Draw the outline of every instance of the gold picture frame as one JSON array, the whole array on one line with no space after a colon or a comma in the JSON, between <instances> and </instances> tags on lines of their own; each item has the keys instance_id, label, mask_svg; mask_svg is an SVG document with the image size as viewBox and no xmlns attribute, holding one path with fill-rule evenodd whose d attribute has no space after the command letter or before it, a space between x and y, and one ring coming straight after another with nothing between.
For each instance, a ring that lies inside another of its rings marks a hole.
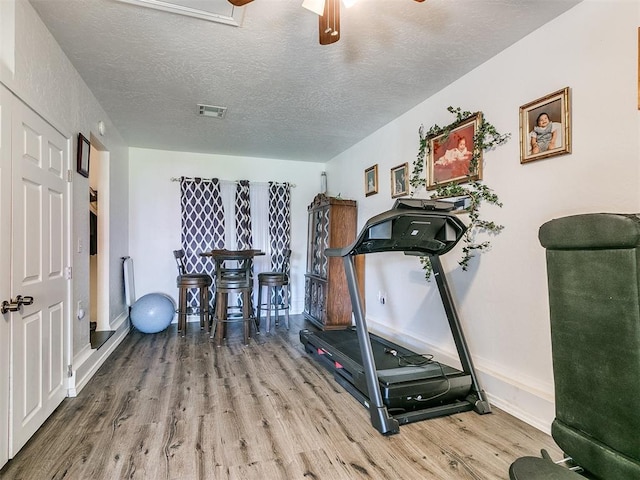
<instances>
[{"instance_id":1,"label":"gold picture frame","mask_svg":"<svg viewBox=\"0 0 640 480\"><path fill-rule=\"evenodd\" d=\"M434 190L444 185L465 183L482 179L482 150L475 147L475 137L480 128L482 121L482 113L478 112L453 124L447 132L427 138L428 143L426 190Z\"/></svg>"},{"instance_id":2,"label":"gold picture frame","mask_svg":"<svg viewBox=\"0 0 640 480\"><path fill-rule=\"evenodd\" d=\"M570 101L570 90L568 86L560 90L528 103L520 107L520 164L564 154L571 153Z\"/></svg>"},{"instance_id":3,"label":"gold picture frame","mask_svg":"<svg viewBox=\"0 0 640 480\"><path fill-rule=\"evenodd\" d=\"M369 196L378 193L378 165L376 164L364 170L364 180L365 196Z\"/></svg>"},{"instance_id":4,"label":"gold picture frame","mask_svg":"<svg viewBox=\"0 0 640 480\"><path fill-rule=\"evenodd\" d=\"M409 169L408 162L405 163L392 168L390 173L391 187L391 197L394 198L403 196L409 194Z\"/></svg>"}]
</instances>

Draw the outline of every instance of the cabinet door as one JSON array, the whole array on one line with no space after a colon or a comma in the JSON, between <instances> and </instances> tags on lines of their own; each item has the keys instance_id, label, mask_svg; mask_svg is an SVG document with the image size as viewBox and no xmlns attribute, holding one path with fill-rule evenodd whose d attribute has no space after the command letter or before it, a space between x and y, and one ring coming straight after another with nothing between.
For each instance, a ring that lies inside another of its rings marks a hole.
<instances>
[{"instance_id":1,"label":"cabinet door","mask_svg":"<svg viewBox=\"0 0 640 480\"><path fill-rule=\"evenodd\" d=\"M312 213L312 229L311 256L311 267L310 272L316 275L323 277L327 277L328 265L327 258L325 255L325 250L328 246L328 239L329 211L328 207L315 209Z\"/></svg>"},{"instance_id":2,"label":"cabinet door","mask_svg":"<svg viewBox=\"0 0 640 480\"><path fill-rule=\"evenodd\" d=\"M326 322L326 282L318 279L312 279L311 294L312 299L311 304L311 314L323 327Z\"/></svg>"},{"instance_id":3,"label":"cabinet door","mask_svg":"<svg viewBox=\"0 0 640 480\"><path fill-rule=\"evenodd\" d=\"M309 277L305 277L305 286L304 309L304 313L308 315L311 313L311 281Z\"/></svg>"}]
</instances>

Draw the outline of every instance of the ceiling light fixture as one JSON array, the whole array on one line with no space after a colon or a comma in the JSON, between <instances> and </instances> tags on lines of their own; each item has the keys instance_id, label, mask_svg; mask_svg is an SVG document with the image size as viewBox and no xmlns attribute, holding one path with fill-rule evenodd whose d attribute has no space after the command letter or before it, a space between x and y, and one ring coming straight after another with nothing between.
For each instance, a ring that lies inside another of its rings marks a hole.
<instances>
[{"instance_id":1,"label":"ceiling light fixture","mask_svg":"<svg viewBox=\"0 0 640 480\"><path fill-rule=\"evenodd\" d=\"M337 42L340 38L340 0L303 0L302 7L311 11L319 16L319 42L322 46ZM233 5L237 7L243 6L254 0L227 0ZM358 0L342 0L347 8L353 5ZM426 0L413 0L420 4Z\"/></svg>"}]
</instances>

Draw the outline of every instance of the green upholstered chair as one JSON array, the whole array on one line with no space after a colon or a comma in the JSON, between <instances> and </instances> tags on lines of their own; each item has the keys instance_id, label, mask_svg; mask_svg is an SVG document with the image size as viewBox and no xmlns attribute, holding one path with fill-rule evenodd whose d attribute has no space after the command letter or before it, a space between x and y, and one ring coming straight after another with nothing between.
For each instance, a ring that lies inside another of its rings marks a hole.
<instances>
[{"instance_id":1,"label":"green upholstered chair","mask_svg":"<svg viewBox=\"0 0 640 480\"><path fill-rule=\"evenodd\" d=\"M640 216L619 214L585 214L556 219L544 224L539 231L540 242L546 249L556 413L552 426L552 436L558 445L573 462L584 469L584 476L606 480L640 479ZM510 480L567 479L583 477L541 458L525 457L511 464Z\"/></svg>"}]
</instances>

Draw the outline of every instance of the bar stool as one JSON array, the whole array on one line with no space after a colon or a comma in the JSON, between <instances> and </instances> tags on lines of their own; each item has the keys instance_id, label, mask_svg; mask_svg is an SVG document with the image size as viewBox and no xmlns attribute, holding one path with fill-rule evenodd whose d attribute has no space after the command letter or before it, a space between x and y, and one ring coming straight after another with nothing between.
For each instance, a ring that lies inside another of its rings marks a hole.
<instances>
[{"instance_id":1,"label":"bar stool","mask_svg":"<svg viewBox=\"0 0 640 480\"><path fill-rule=\"evenodd\" d=\"M179 290L179 306L176 312L178 316L178 330L184 337L186 330L187 316L191 314L200 314L200 328L205 330L208 334L210 325L209 302L209 287L213 284L211 276L205 273L186 273L186 269L184 263L185 250L175 250L173 252L178 268L179 275L177 276L176 283ZM198 289L199 304L197 309L193 309L187 306L188 294L190 289Z\"/></svg>"},{"instance_id":2,"label":"bar stool","mask_svg":"<svg viewBox=\"0 0 640 480\"><path fill-rule=\"evenodd\" d=\"M289 330L289 309L290 305L289 294L289 274L290 250L284 251L284 259L282 263L282 271L263 272L258 274L258 285L257 317L256 322L259 327L261 316L261 311L266 309L266 332L270 334L271 318L271 311L275 310L275 323L278 324L278 317L280 308L285 311L285 327ZM266 303L262 304L262 291L263 287L267 287L267 299ZM280 290L282 297L282 301L277 300L278 290Z\"/></svg>"},{"instance_id":3,"label":"bar stool","mask_svg":"<svg viewBox=\"0 0 640 480\"><path fill-rule=\"evenodd\" d=\"M242 321L244 324L244 344L248 346L250 335L250 325L254 319L251 296L252 290L252 283L250 261L246 260L240 260L238 268L226 268L223 264L217 262L216 275L216 305L211 336L216 338L216 345L221 347L226 331L226 324L230 322L238 322ZM242 305L242 316L229 318L228 312L231 307L228 304L228 293L236 293L241 295Z\"/></svg>"}]
</instances>

